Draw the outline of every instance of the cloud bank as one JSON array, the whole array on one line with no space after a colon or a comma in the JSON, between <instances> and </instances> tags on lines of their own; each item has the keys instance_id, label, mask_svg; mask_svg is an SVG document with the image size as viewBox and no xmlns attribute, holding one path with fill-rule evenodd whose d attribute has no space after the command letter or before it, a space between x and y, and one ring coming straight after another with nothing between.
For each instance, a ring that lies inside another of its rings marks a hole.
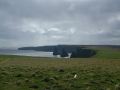
<instances>
[{"instance_id":1,"label":"cloud bank","mask_svg":"<svg viewBox=\"0 0 120 90\"><path fill-rule=\"evenodd\" d=\"M120 43L120 0L0 0L0 47L10 47L31 46L47 45L62 44L100 44L104 45L106 44L119 45Z\"/></svg>"}]
</instances>

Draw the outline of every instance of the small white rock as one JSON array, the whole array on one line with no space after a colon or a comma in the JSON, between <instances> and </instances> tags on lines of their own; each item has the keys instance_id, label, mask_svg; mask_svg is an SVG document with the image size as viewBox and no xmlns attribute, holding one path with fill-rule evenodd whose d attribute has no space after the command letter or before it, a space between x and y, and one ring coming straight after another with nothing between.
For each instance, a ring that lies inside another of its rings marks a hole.
<instances>
[{"instance_id":1,"label":"small white rock","mask_svg":"<svg viewBox=\"0 0 120 90\"><path fill-rule=\"evenodd\" d=\"M75 80L77 78L77 74L75 74L74 77Z\"/></svg>"}]
</instances>

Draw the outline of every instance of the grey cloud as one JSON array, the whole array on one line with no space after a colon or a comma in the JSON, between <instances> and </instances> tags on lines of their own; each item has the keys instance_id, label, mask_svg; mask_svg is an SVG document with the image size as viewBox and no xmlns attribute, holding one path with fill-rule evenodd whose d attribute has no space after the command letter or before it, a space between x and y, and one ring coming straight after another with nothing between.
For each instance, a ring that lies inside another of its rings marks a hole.
<instances>
[{"instance_id":1,"label":"grey cloud","mask_svg":"<svg viewBox=\"0 0 120 90\"><path fill-rule=\"evenodd\" d=\"M20 47L18 46L37 45L60 44L119 44L120 38L120 5L119 7L120 1L118 0L0 0L0 42L2 42L2 44L0 43L1 47L5 45L3 44L6 43L12 42L11 47L13 46ZM55 28L57 29L59 30L55 30ZM6 46L7 48L7 43Z\"/></svg>"}]
</instances>

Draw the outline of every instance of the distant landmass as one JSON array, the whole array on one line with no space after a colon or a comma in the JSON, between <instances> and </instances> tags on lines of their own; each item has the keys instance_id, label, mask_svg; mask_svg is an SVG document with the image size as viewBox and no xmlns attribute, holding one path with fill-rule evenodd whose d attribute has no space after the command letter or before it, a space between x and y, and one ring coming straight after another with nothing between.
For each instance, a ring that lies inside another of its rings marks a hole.
<instances>
[{"instance_id":1,"label":"distant landmass","mask_svg":"<svg viewBox=\"0 0 120 90\"><path fill-rule=\"evenodd\" d=\"M53 52L56 47L58 49L56 50L62 51L60 50L64 49L68 52L72 52L76 50L78 48L82 48L80 49L86 48L90 49L103 48L109 48L120 49L120 45L54 45L50 46L44 46L30 47L22 47L17 49L20 50L29 50L42 51L49 52Z\"/></svg>"},{"instance_id":2,"label":"distant landmass","mask_svg":"<svg viewBox=\"0 0 120 90\"><path fill-rule=\"evenodd\" d=\"M17 49L22 50L31 50L40 51L49 52L53 52L53 55L56 55L54 56L59 55L62 57L64 57L68 56L68 52L69 53L71 54L71 58L86 58L95 56L98 52L99 51L105 51L103 50L108 48L109 52L112 48L112 50L120 50L120 45L54 45L52 46L45 46L31 47L22 47Z\"/></svg>"},{"instance_id":3,"label":"distant landmass","mask_svg":"<svg viewBox=\"0 0 120 90\"><path fill-rule=\"evenodd\" d=\"M54 51L54 48L57 48L57 50L61 50L64 49L68 52L72 52L73 51L77 48L84 48L79 45L54 45L52 46L45 46L31 47L22 47L17 49L20 50L32 50L39 51L52 52Z\"/></svg>"}]
</instances>

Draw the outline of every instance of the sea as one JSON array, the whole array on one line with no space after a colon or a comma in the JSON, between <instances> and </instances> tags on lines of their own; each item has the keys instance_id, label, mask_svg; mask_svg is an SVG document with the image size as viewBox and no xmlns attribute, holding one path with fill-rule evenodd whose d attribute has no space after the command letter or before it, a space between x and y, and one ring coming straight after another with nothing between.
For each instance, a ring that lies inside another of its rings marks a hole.
<instances>
[{"instance_id":1,"label":"sea","mask_svg":"<svg viewBox=\"0 0 120 90\"><path fill-rule=\"evenodd\" d=\"M10 49L0 49L0 55L12 55L25 56L39 57L53 57L53 52L44 52L40 51L28 50L24 50Z\"/></svg>"}]
</instances>

